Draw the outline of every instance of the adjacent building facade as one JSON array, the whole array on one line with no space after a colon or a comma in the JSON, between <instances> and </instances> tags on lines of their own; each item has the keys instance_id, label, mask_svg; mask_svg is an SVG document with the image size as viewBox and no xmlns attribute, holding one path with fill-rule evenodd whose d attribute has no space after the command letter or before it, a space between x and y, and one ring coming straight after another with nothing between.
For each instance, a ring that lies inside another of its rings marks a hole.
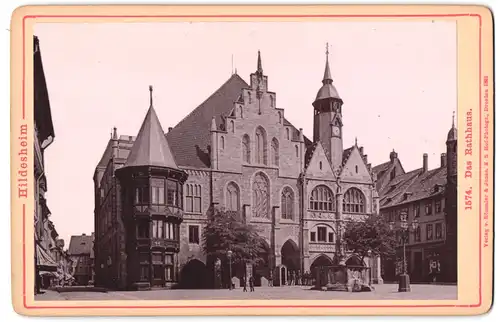
<instances>
[{"instance_id":1,"label":"adjacent building facade","mask_svg":"<svg viewBox=\"0 0 500 322\"><path fill-rule=\"evenodd\" d=\"M33 55L34 61L34 180L35 184L34 189L35 208L34 217L34 228L35 256L34 261L35 265L34 269L35 279L35 293L39 292L40 288L49 286L52 280L56 278L56 274L58 265L51 253L51 248L56 246L54 235L55 230L52 223L49 219L50 213L45 196L47 189L47 179L45 172L44 151L53 141L55 136L46 81L41 56L39 39L34 35L34 51ZM27 156L32 154L25 149L19 153Z\"/></svg>"},{"instance_id":2,"label":"adjacent building facade","mask_svg":"<svg viewBox=\"0 0 500 322\"><path fill-rule=\"evenodd\" d=\"M441 154L440 167L435 169L428 169L428 155L424 153L421 168L405 172L395 151L391 152L389 161L373 168L377 178L377 188L379 192L381 213L389 221L398 223L401 213L407 214L410 224L415 218L419 223L418 229L410 231L408 243L406 247L406 268L412 282L457 282L457 150L457 131L453 123L446 140L446 153ZM399 247L396 258L384 260L383 271L384 280L396 280L398 275L404 270L403 253L403 247Z\"/></svg>"},{"instance_id":3,"label":"adjacent building facade","mask_svg":"<svg viewBox=\"0 0 500 322\"><path fill-rule=\"evenodd\" d=\"M274 271L275 283L282 284L287 271L310 272L319 266L335 265L341 262L351 265L370 266L373 282L381 281L379 260L375 257L362 261L354 255L348 253L342 241L343 225L346 220L361 220L379 213L379 199L373 172L363 148L356 143L346 148L342 129L350 123L342 117L343 102L333 83L327 56L323 79L317 94L311 93L312 105L309 112L314 114L314 132L312 141L286 119L286 110L279 106L276 93L269 88L259 52L256 71L250 75L250 84L235 73L217 90L178 124L164 133L151 103L138 136L120 135L114 130L94 173L95 203L95 234L96 284L115 288L162 287L187 281L198 281L200 287L209 277L211 267L202 249L202 232L212 206L238 211L245 221L258 227L264 248L263 264L253 270L257 283Z\"/></svg>"},{"instance_id":4,"label":"adjacent building facade","mask_svg":"<svg viewBox=\"0 0 500 322\"><path fill-rule=\"evenodd\" d=\"M72 275L76 284L81 286L90 285L93 278L94 265L93 260L94 234L88 235L83 233L82 235L72 236L71 237L68 253L72 261Z\"/></svg>"}]
</instances>

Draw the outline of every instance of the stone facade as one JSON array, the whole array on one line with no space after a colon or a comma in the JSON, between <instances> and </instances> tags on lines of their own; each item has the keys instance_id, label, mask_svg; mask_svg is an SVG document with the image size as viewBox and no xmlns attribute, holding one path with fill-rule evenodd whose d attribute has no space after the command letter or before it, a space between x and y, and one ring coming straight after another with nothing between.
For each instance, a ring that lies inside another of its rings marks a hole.
<instances>
[{"instance_id":1,"label":"stone facade","mask_svg":"<svg viewBox=\"0 0 500 322\"><path fill-rule=\"evenodd\" d=\"M256 226L269 251L269 267L260 273L262 277L283 264L290 271L310 272L318 265L331 265L349 257L342 242L343 224L347 219L362 220L367 216L378 215L378 197L370 165L362 148L356 144L344 150L342 134L342 101L333 85L327 60L323 83L310 110L315 116L315 139L311 141L285 119L285 110L277 105L277 94L268 89L268 77L263 73L261 57L259 52L257 72L250 74L250 84L246 84L236 73L216 92L175 127L165 134L178 167L188 174L183 190L183 220L180 227L178 262L176 266L178 282L191 277L197 272L201 274L208 263L202 249L202 233L211 206L240 211L247 222ZM127 237L122 228L124 213L118 210L115 215L109 209L119 208L121 203L114 198L110 206L106 206L109 191L120 188L113 174L127 158L134 138L122 135L119 139L111 139L97 168L94 178L96 193L96 244L107 245L114 240L120 240L120 251L124 251ZM112 253L112 246L102 247L95 252ZM96 253L97 265L105 255ZM117 237L110 237L114 228L118 233ZM367 262L373 266L379 262L375 259ZM373 275L372 280L377 281L381 277Z\"/></svg>"}]
</instances>

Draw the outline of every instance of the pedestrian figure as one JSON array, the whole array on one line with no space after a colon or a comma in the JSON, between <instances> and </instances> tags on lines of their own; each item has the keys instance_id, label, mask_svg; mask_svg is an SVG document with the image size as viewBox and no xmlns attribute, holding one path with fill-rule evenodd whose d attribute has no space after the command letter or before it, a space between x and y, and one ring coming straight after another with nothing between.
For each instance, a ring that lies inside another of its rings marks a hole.
<instances>
[{"instance_id":1,"label":"pedestrian figure","mask_svg":"<svg viewBox=\"0 0 500 322\"><path fill-rule=\"evenodd\" d=\"M249 280L250 292L254 292L254 280L253 276L250 276Z\"/></svg>"},{"instance_id":2,"label":"pedestrian figure","mask_svg":"<svg viewBox=\"0 0 500 322\"><path fill-rule=\"evenodd\" d=\"M295 285L296 273L295 271L292 271L292 278L291 283L292 281L291 285L293 286Z\"/></svg>"},{"instance_id":3,"label":"pedestrian figure","mask_svg":"<svg viewBox=\"0 0 500 322\"><path fill-rule=\"evenodd\" d=\"M243 287L243 292L247 292L247 279L245 276L243 279L244 289Z\"/></svg>"},{"instance_id":4,"label":"pedestrian figure","mask_svg":"<svg viewBox=\"0 0 500 322\"><path fill-rule=\"evenodd\" d=\"M268 283L268 286L272 287L273 285L274 278L272 269L270 272Z\"/></svg>"},{"instance_id":5,"label":"pedestrian figure","mask_svg":"<svg viewBox=\"0 0 500 322\"><path fill-rule=\"evenodd\" d=\"M302 275L300 270L299 269L297 276L297 283L295 284L300 285L302 285L302 280L301 282L302 278Z\"/></svg>"}]
</instances>

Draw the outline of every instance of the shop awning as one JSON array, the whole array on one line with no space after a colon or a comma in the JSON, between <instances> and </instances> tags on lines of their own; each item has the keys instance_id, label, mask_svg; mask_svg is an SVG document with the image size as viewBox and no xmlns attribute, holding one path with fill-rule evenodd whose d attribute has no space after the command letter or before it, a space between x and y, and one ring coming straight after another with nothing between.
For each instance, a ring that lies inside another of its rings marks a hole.
<instances>
[{"instance_id":1,"label":"shop awning","mask_svg":"<svg viewBox=\"0 0 500 322\"><path fill-rule=\"evenodd\" d=\"M38 266L40 271L45 271L52 272L57 271L57 264L54 260L41 246L37 244L36 246L37 266Z\"/></svg>"}]
</instances>

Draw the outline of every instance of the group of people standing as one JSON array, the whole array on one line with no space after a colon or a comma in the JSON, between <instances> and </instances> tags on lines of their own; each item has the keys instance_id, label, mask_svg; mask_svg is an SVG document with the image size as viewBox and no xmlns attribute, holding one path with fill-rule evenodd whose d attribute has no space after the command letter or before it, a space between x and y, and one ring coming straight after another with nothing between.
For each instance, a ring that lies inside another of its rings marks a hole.
<instances>
[{"instance_id":1,"label":"group of people standing","mask_svg":"<svg viewBox=\"0 0 500 322\"><path fill-rule=\"evenodd\" d=\"M297 285L298 286L305 286L312 285L314 281L313 280L313 275L309 272L307 271L302 274L300 270L294 271L296 270L289 270L285 281L285 285L293 286ZM273 280L274 282L274 274L271 270L270 275L268 281L268 286L272 286L274 285Z\"/></svg>"},{"instance_id":2,"label":"group of people standing","mask_svg":"<svg viewBox=\"0 0 500 322\"><path fill-rule=\"evenodd\" d=\"M303 286L312 285L313 279L311 273L307 271L302 274L300 270L297 271L293 270L288 272L287 285L292 286L299 285Z\"/></svg>"}]
</instances>

